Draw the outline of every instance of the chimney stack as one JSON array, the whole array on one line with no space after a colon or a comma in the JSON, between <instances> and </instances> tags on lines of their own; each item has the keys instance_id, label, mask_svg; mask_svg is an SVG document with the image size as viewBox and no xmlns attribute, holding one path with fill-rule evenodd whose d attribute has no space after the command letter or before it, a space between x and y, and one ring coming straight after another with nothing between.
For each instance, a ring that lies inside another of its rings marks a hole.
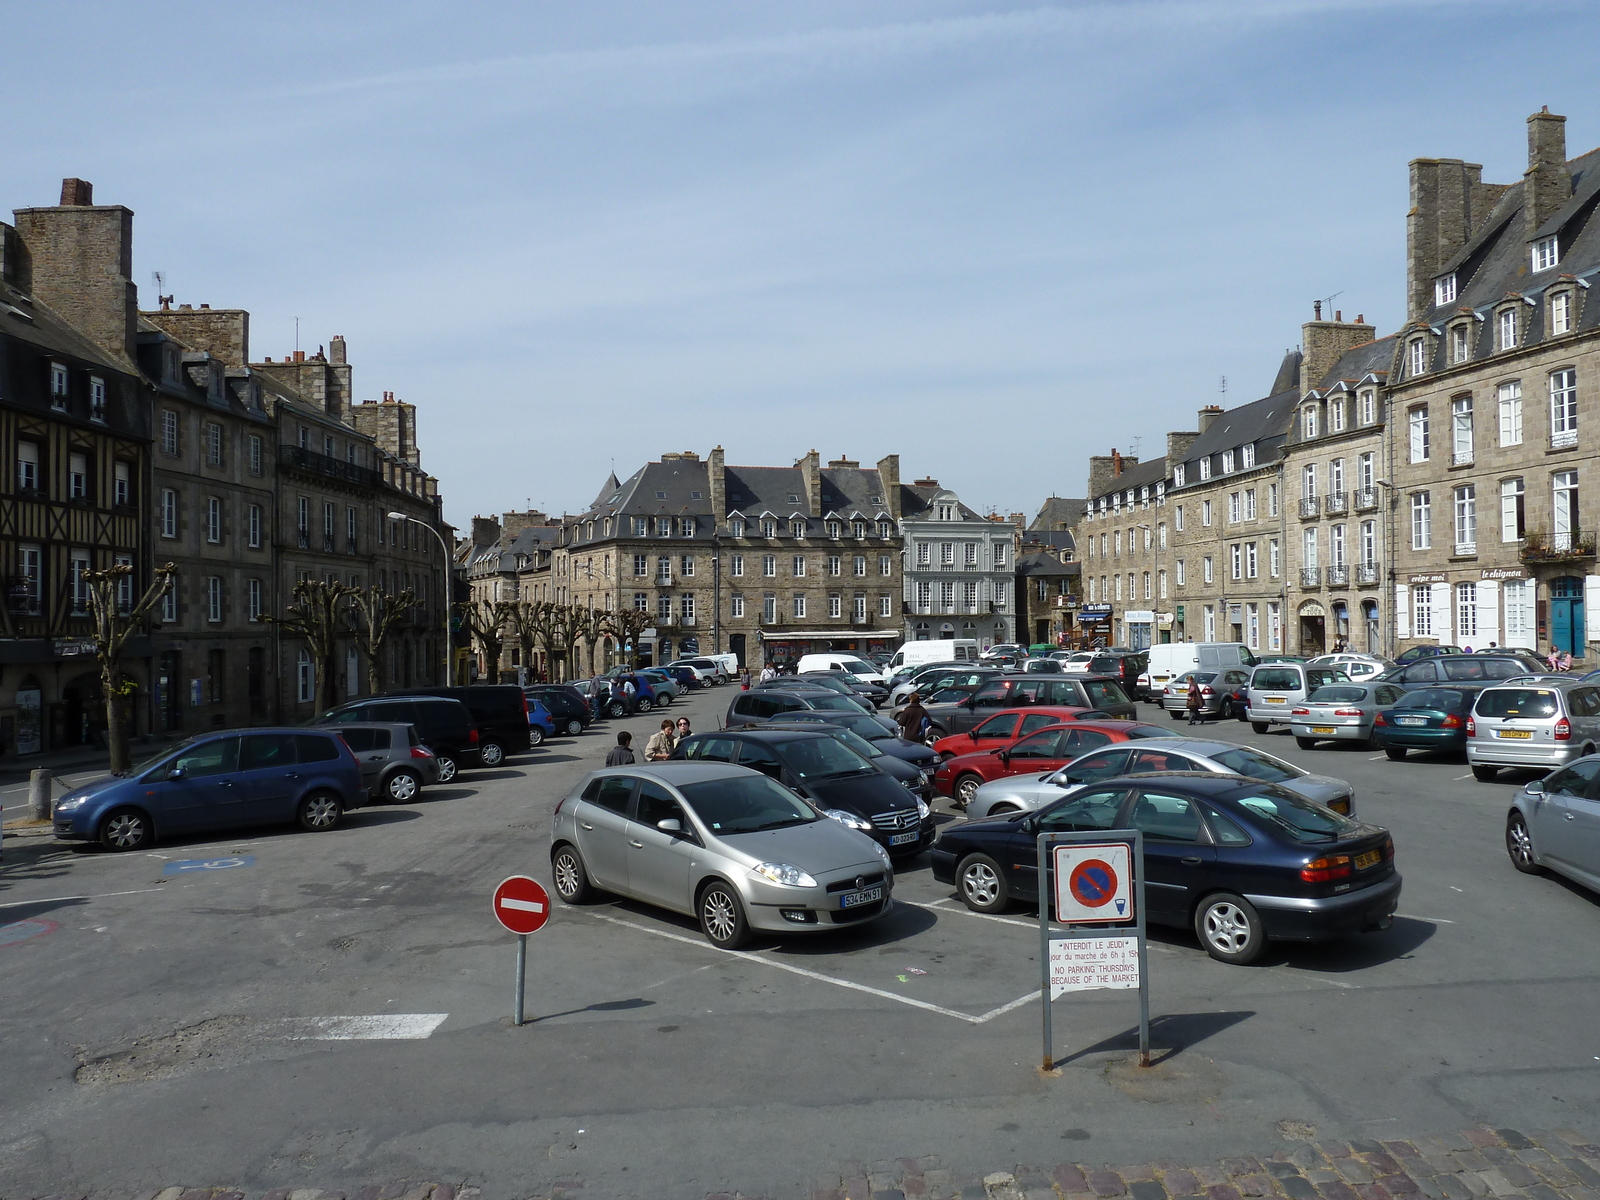
<instances>
[{"instance_id":1,"label":"chimney stack","mask_svg":"<svg viewBox=\"0 0 1600 1200\"><path fill-rule=\"evenodd\" d=\"M1549 113L1547 105L1528 118L1528 169L1524 177L1524 212L1525 238L1532 242L1537 231L1551 215L1560 209L1572 195L1571 177L1566 164L1564 116Z\"/></svg>"},{"instance_id":2,"label":"chimney stack","mask_svg":"<svg viewBox=\"0 0 1600 1200\"><path fill-rule=\"evenodd\" d=\"M92 193L93 193L92 183L76 178L67 178L62 181L60 207L93 207Z\"/></svg>"},{"instance_id":3,"label":"chimney stack","mask_svg":"<svg viewBox=\"0 0 1600 1200\"><path fill-rule=\"evenodd\" d=\"M891 454L879 460L876 465L883 491L882 496L885 506L891 518L898 522L902 516L900 486L899 455Z\"/></svg>"},{"instance_id":4,"label":"chimney stack","mask_svg":"<svg viewBox=\"0 0 1600 1200\"><path fill-rule=\"evenodd\" d=\"M1198 431L1202 436L1215 420L1222 415L1223 409L1216 405L1208 405L1201 408L1198 412Z\"/></svg>"},{"instance_id":5,"label":"chimney stack","mask_svg":"<svg viewBox=\"0 0 1600 1200\"><path fill-rule=\"evenodd\" d=\"M822 515L822 484L820 454L813 448L800 460L795 464L801 472L805 497L809 507L809 514L814 517Z\"/></svg>"},{"instance_id":6,"label":"chimney stack","mask_svg":"<svg viewBox=\"0 0 1600 1200\"><path fill-rule=\"evenodd\" d=\"M1302 325L1303 358L1300 369L1300 386L1302 395L1314 388L1320 387L1325 376L1348 350L1373 341L1373 327L1365 324L1358 315L1356 322L1344 323L1339 320L1341 313L1336 310L1334 322L1314 321Z\"/></svg>"},{"instance_id":7,"label":"chimney stack","mask_svg":"<svg viewBox=\"0 0 1600 1200\"><path fill-rule=\"evenodd\" d=\"M718 444L709 453L707 459L707 472L708 494L714 520L719 527L723 526L727 520L726 497L725 464L724 448Z\"/></svg>"}]
</instances>

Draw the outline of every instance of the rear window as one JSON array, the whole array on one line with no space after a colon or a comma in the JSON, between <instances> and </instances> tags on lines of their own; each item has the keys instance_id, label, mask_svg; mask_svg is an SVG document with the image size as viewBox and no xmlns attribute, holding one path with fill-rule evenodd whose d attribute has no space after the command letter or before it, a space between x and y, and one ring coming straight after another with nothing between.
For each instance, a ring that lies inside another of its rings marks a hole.
<instances>
[{"instance_id":1,"label":"rear window","mask_svg":"<svg viewBox=\"0 0 1600 1200\"><path fill-rule=\"evenodd\" d=\"M831 738L807 737L783 744L783 755L790 769L801 779L812 779L873 769L868 761L845 745Z\"/></svg>"},{"instance_id":2,"label":"rear window","mask_svg":"<svg viewBox=\"0 0 1600 1200\"><path fill-rule=\"evenodd\" d=\"M298 760L301 764L335 760L341 757L338 746L333 737L310 734L295 735Z\"/></svg>"},{"instance_id":3,"label":"rear window","mask_svg":"<svg viewBox=\"0 0 1600 1200\"><path fill-rule=\"evenodd\" d=\"M1253 674L1250 686L1257 689L1272 690L1299 690L1301 683L1299 672L1293 669L1279 668L1258 669Z\"/></svg>"},{"instance_id":4,"label":"rear window","mask_svg":"<svg viewBox=\"0 0 1600 1200\"><path fill-rule=\"evenodd\" d=\"M1092 706L1101 707L1108 705L1127 705L1129 701L1126 694L1117 683L1103 680L1090 680L1084 682L1083 686L1088 695Z\"/></svg>"},{"instance_id":5,"label":"rear window","mask_svg":"<svg viewBox=\"0 0 1600 1200\"><path fill-rule=\"evenodd\" d=\"M1497 718L1516 717L1525 718L1551 718L1559 715L1560 707L1558 695L1553 689L1519 688L1489 689L1480 694L1475 710L1477 715Z\"/></svg>"},{"instance_id":6,"label":"rear window","mask_svg":"<svg viewBox=\"0 0 1600 1200\"><path fill-rule=\"evenodd\" d=\"M1240 747L1207 756L1230 772L1267 782L1276 783L1299 777L1303 773L1286 763L1262 752Z\"/></svg>"},{"instance_id":7,"label":"rear window","mask_svg":"<svg viewBox=\"0 0 1600 1200\"><path fill-rule=\"evenodd\" d=\"M1310 843L1333 841L1354 834L1361 826L1323 806L1286 792L1244 793L1233 798L1246 812L1265 823L1281 836L1295 842Z\"/></svg>"},{"instance_id":8,"label":"rear window","mask_svg":"<svg viewBox=\"0 0 1600 1200\"><path fill-rule=\"evenodd\" d=\"M1368 699L1367 689L1356 686L1326 686L1318 688L1307 700L1318 702L1359 703Z\"/></svg>"},{"instance_id":9,"label":"rear window","mask_svg":"<svg viewBox=\"0 0 1600 1200\"><path fill-rule=\"evenodd\" d=\"M1319 669L1308 669L1306 673L1309 689L1317 689L1336 682L1349 682L1349 677L1343 670L1324 668Z\"/></svg>"},{"instance_id":10,"label":"rear window","mask_svg":"<svg viewBox=\"0 0 1600 1200\"><path fill-rule=\"evenodd\" d=\"M1460 712L1466 705L1467 693L1453 689L1435 688L1425 688L1405 694L1398 703L1400 707L1438 710L1448 712Z\"/></svg>"}]
</instances>

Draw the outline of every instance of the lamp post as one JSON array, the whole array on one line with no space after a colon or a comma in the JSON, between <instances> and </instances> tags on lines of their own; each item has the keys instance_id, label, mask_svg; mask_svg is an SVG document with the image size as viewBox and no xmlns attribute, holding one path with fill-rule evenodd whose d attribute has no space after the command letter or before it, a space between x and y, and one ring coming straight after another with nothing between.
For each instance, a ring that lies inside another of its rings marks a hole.
<instances>
[{"instance_id":1,"label":"lamp post","mask_svg":"<svg viewBox=\"0 0 1600 1200\"><path fill-rule=\"evenodd\" d=\"M1380 589L1380 598L1385 590L1389 593L1386 606L1390 609L1390 616L1386 624L1386 645L1392 659L1396 652L1396 635L1399 601L1396 595L1394 586L1397 575L1394 566L1394 555L1397 538L1394 526L1396 521L1397 489L1393 483L1385 479L1373 478L1373 486L1388 489L1387 502L1387 518L1383 522L1386 561L1389 587Z\"/></svg>"},{"instance_id":2,"label":"lamp post","mask_svg":"<svg viewBox=\"0 0 1600 1200\"><path fill-rule=\"evenodd\" d=\"M428 530L441 546L443 565L442 607L444 616L443 627L443 647L444 669L443 686L451 686L451 663L450 610L452 606L451 590L450 552L437 528L400 511L391 511L386 515L392 520L410 522Z\"/></svg>"}]
</instances>

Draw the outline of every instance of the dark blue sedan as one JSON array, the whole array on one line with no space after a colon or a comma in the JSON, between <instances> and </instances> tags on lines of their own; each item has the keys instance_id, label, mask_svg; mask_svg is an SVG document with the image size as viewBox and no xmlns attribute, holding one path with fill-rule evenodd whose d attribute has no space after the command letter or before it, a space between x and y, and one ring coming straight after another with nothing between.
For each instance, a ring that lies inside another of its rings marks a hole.
<instances>
[{"instance_id":1,"label":"dark blue sedan","mask_svg":"<svg viewBox=\"0 0 1600 1200\"><path fill-rule=\"evenodd\" d=\"M1401 878L1394 868L1394 844L1387 829L1353 820L1277 786L1238 776L1171 772L1090 782L1035 813L969 823L946 830L930 852L933 877L954 886L968 908L985 913L1002 910L1013 900L1037 904L1039 895L1036 837L1041 833L1136 829L1144 834L1147 923L1193 928L1203 947L1217 960L1240 965L1257 959L1270 939L1316 941L1389 926L1401 892Z\"/></svg>"},{"instance_id":2,"label":"dark blue sedan","mask_svg":"<svg viewBox=\"0 0 1600 1200\"><path fill-rule=\"evenodd\" d=\"M347 743L333 730L268 728L205 734L149 760L125 776L110 776L71 790L54 804L54 836L61 840L96 841L113 852L147 849L157 837L293 822L312 832L335 828L344 812L361 806L367 798L360 767Z\"/></svg>"}]
</instances>

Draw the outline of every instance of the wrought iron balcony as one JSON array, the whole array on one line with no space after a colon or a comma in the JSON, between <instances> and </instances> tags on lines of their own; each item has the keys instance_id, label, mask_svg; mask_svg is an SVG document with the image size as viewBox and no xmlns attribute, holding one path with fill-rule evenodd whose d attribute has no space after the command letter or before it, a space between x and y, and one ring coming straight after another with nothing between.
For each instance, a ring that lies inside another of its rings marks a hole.
<instances>
[{"instance_id":1,"label":"wrought iron balcony","mask_svg":"<svg viewBox=\"0 0 1600 1200\"><path fill-rule=\"evenodd\" d=\"M1326 513L1331 515L1344 513L1348 511L1348 498L1346 492L1330 492L1324 499L1324 508Z\"/></svg>"},{"instance_id":2,"label":"wrought iron balcony","mask_svg":"<svg viewBox=\"0 0 1600 1200\"><path fill-rule=\"evenodd\" d=\"M278 462L280 469L289 469L333 479L365 487L378 487L383 481L380 472L302 447L294 445L282 445L280 449Z\"/></svg>"},{"instance_id":3,"label":"wrought iron balcony","mask_svg":"<svg viewBox=\"0 0 1600 1200\"><path fill-rule=\"evenodd\" d=\"M1531 529L1526 535L1523 546L1519 549L1519 558L1524 562L1552 562L1576 560L1596 557L1596 531L1569 531L1550 533Z\"/></svg>"},{"instance_id":4,"label":"wrought iron balcony","mask_svg":"<svg viewBox=\"0 0 1600 1200\"><path fill-rule=\"evenodd\" d=\"M1331 587L1341 587L1348 586L1349 580L1349 569L1347 565L1331 565L1326 570L1326 584Z\"/></svg>"},{"instance_id":5,"label":"wrought iron balcony","mask_svg":"<svg viewBox=\"0 0 1600 1200\"><path fill-rule=\"evenodd\" d=\"M1301 586L1309 588L1321 586L1321 569L1316 567L1306 567L1301 569Z\"/></svg>"},{"instance_id":6,"label":"wrought iron balcony","mask_svg":"<svg viewBox=\"0 0 1600 1200\"><path fill-rule=\"evenodd\" d=\"M1380 582L1380 569L1376 563L1363 563L1356 566L1356 581L1358 585L1373 585Z\"/></svg>"},{"instance_id":7,"label":"wrought iron balcony","mask_svg":"<svg viewBox=\"0 0 1600 1200\"><path fill-rule=\"evenodd\" d=\"M1320 515L1320 497L1306 496L1300 499L1299 506L1299 515L1301 519L1314 519Z\"/></svg>"},{"instance_id":8,"label":"wrought iron balcony","mask_svg":"<svg viewBox=\"0 0 1600 1200\"><path fill-rule=\"evenodd\" d=\"M1378 488L1357 489L1353 494L1355 508L1359 511L1367 511L1376 509L1379 505Z\"/></svg>"}]
</instances>

